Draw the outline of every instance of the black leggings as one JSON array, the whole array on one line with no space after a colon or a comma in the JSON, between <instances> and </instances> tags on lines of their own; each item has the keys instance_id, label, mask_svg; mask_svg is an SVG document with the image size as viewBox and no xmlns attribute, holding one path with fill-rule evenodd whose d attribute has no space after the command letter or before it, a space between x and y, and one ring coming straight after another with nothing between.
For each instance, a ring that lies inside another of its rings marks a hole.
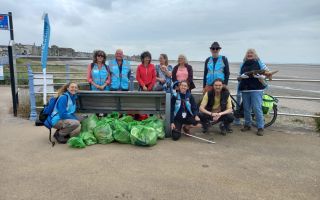
<instances>
[{"instance_id":1,"label":"black leggings","mask_svg":"<svg viewBox=\"0 0 320 200\"><path fill-rule=\"evenodd\" d=\"M181 132L181 127L182 129L183 124L190 125L194 125L195 127L198 123L198 121L196 121L194 117L190 116L185 117L187 118L177 117L174 119L175 129L180 132Z\"/></svg>"}]
</instances>

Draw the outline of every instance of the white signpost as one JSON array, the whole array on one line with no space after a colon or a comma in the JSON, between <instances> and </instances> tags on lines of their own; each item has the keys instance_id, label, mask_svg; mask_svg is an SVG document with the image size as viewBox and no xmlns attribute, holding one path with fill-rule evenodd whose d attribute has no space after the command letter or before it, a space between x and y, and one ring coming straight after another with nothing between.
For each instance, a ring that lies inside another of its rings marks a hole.
<instances>
[{"instance_id":1,"label":"white signpost","mask_svg":"<svg viewBox=\"0 0 320 200\"><path fill-rule=\"evenodd\" d=\"M0 80L4 80L3 66L4 65L0 65Z\"/></svg>"},{"instance_id":2,"label":"white signpost","mask_svg":"<svg viewBox=\"0 0 320 200\"><path fill-rule=\"evenodd\" d=\"M53 74L46 74L46 79L45 85L43 81L44 79L44 75L42 74L34 74L34 90L36 93L40 93L40 92L45 94L49 93L53 93L54 92L53 79ZM44 87L45 86L47 87Z\"/></svg>"}]
</instances>

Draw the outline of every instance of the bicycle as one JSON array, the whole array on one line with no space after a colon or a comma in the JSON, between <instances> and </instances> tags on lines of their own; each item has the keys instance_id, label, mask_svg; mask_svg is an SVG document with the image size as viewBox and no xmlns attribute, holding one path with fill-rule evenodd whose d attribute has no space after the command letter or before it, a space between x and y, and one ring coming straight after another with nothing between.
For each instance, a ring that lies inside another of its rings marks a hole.
<instances>
[{"instance_id":1,"label":"bicycle","mask_svg":"<svg viewBox=\"0 0 320 200\"><path fill-rule=\"evenodd\" d=\"M269 108L267 109L263 107L264 120L265 122L264 128L266 128L270 126L276 121L277 117L277 113L278 109L277 107L278 99L270 95L266 94L263 95L267 95L273 99L269 101L271 102L272 100L273 105L271 111ZM230 96L232 100L232 107L234 114L235 118L244 118L243 102L239 103L234 97L230 95ZM252 111L251 115L254 122L255 116L255 115ZM266 101L265 99L264 101Z\"/></svg>"}]
</instances>

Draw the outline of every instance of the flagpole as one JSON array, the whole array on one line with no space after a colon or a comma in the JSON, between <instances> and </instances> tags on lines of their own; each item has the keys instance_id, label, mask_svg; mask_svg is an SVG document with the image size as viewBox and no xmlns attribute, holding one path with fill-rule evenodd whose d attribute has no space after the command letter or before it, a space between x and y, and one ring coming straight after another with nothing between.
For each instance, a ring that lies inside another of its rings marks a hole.
<instances>
[{"instance_id":1,"label":"flagpole","mask_svg":"<svg viewBox=\"0 0 320 200\"><path fill-rule=\"evenodd\" d=\"M42 72L43 70L43 104L46 105L47 103L47 92L46 94L47 90L46 87L47 89L46 74L46 68L43 68Z\"/></svg>"}]
</instances>

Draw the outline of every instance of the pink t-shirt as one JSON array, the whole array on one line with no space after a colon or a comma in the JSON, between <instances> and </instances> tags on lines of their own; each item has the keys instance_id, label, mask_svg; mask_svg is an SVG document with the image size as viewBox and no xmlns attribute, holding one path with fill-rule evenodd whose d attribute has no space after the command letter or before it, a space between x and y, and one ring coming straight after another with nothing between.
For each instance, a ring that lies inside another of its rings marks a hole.
<instances>
[{"instance_id":1,"label":"pink t-shirt","mask_svg":"<svg viewBox=\"0 0 320 200\"><path fill-rule=\"evenodd\" d=\"M184 81L188 79L188 71L186 67L178 67L178 69L176 75L178 81Z\"/></svg>"}]
</instances>

